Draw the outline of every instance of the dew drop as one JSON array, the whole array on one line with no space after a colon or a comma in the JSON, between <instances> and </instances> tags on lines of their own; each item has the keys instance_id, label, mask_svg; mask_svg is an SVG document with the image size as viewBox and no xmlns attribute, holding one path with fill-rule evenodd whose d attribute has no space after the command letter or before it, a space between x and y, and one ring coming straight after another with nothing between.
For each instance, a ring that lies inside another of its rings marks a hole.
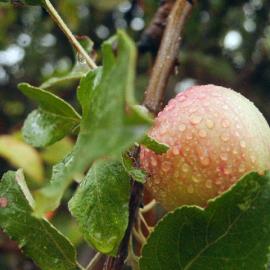
<instances>
[{"instance_id":1,"label":"dew drop","mask_svg":"<svg viewBox=\"0 0 270 270\"><path fill-rule=\"evenodd\" d=\"M243 148L247 147L246 146L246 145L245 141L241 140L240 142L240 146Z\"/></svg>"},{"instance_id":2,"label":"dew drop","mask_svg":"<svg viewBox=\"0 0 270 270\"><path fill-rule=\"evenodd\" d=\"M212 188L212 184L211 180L207 180L205 184L206 188L211 189Z\"/></svg>"},{"instance_id":3,"label":"dew drop","mask_svg":"<svg viewBox=\"0 0 270 270\"><path fill-rule=\"evenodd\" d=\"M214 122L212 120L208 119L206 121L206 126L210 129L212 129L214 126Z\"/></svg>"},{"instance_id":4,"label":"dew drop","mask_svg":"<svg viewBox=\"0 0 270 270\"><path fill-rule=\"evenodd\" d=\"M231 173L231 169L229 168L225 168L224 170L224 174L227 175L229 175Z\"/></svg>"},{"instance_id":5,"label":"dew drop","mask_svg":"<svg viewBox=\"0 0 270 270\"><path fill-rule=\"evenodd\" d=\"M155 184L159 185L160 184L160 180L161 179L157 178L154 180Z\"/></svg>"},{"instance_id":6,"label":"dew drop","mask_svg":"<svg viewBox=\"0 0 270 270\"><path fill-rule=\"evenodd\" d=\"M239 167L239 171L238 169L239 173L243 173L245 171L245 167L242 163Z\"/></svg>"},{"instance_id":7,"label":"dew drop","mask_svg":"<svg viewBox=\"0 0 270 270\"><path fill-rule=\"evenodd\" d=\"M220 159L224 161L227 161L228 159L228 157L226 153L221 153L220 155Z\"/></svg>"},{"instance_id":8,"label":"dew drop","mask_svg":"<svg viewBox=\"0 0 270 270\"><path fill-rule=\"evenodd\" d=\"M202 138L206 138L207 136L207 132L204 130L200 130L199 132L199 136Z\"/></svg>"},{"instance_id":9,"label":"dew drop","mask_svg":"<svg viewBox=\"0 0 270 270\"><path fill-rule=\"evenodd\" d=\"M186 173L189 171L189 165L185 163L184 165L183 163L182 170L185 174Z\"/></svg>"},{"instance_id":10,"label":"dew drop","mask_svg":"<svg viewBox=\"0 0 270 270\"><path fill-rule=\"evenodd\" d=\"M217 184L215 185L219 185L218 186L222 184L222 180L220 179L215 182Z\"/></svg>"},{"instance_id":11,"label":"dew drop","mask_svg":"<svg viewBox=\"0 0 270 270\"><path fill-rule=\"evenodd\" d=\"M178 156L180 152L178 148L177 147L173 147L172 152L173 154L177 156L177 154Z\"/></svg>"},{"instance_id":12,"label":"dew drop","mask_svg":"<svg viewBox=\"0 0 270 270\"><path fill-rule=\"evenodd\" d=\"M184 124L180 124L178 128L178 130L182 132L185 131L186 127Z\"/></svg>"},{"instance_id":13,"label":"dew drop","mask_svg":"<svg viewBox=\"0 0 270 270\"><path fill-rule=\"evenodd\" d=\"M228 134L225 133L221 135L221 137L222 141L226 142L230 140L228 139L230 138Z\"/></svg>"},{"instance_id":14,"label":"dew drop","mask_svg":"<svg viewBox=\"0 0 270 270\"><path fill-rule=\"evenodd\" d=\"M77 58L79 63L84 64L86 64L86 59L85 58L82 54L78 53L77 54Z\"/></svg>"},{"instance_id":15,"label":"dew drop","mask_svg":"<svg viewBox=\"0 0 270 270\"><path fill-rule=\"evenodd\" d=\"M210 163L210 159L207 157L204 157L200 158L200 163L204 166L208 166Z\"/></svg>"},{"instance_id":16,"label":"dew drop","mask_svg":"<svg viewBox=\"0 0 270 270\"><path fill-rule=\"evenodd\" d=\"M162 170L165 172L168 172L170 170L170 166L169 162L163 162L162 166Z\"/></svg>"},{"instance_id":17,"label":"dew drop","mask_svg":"<svg viewBox=\"0 0 270 270\"><path fill-rule=\"evenodd\" d=\"M195 176L192 176L192 181L195 183L199 183L200 182L200 178Z\"/></svg>"},{"instance_id":18,"label":"dew drop","mask_svg":"<svg viewBox=\"0 0 270 270\"><path fill-rule=\"evenodd\" d=\"M194 192L194 187L191 185L189 185L187 189L187 192L191 194L195 193Z\"/></svg>"},{"instance_id":19,"label":"dew drop","mask_svg":"<svg viewBox=\"0 0 270 270\"><path fill-rule=\"evenodd\" d=\"M202 119L202 117L198 115L191 115L190 122L195 125L200 123Z\"/></svg>"},{"instance_id":20,"label":"dew drop","mask_svg":"<svg viewBox=\"0 0 270 270\"><path fill-rule=\"evenodd\" d=\"M222 125L224 128L228 128L230 126L230 122L226 119L222 121Z\"/></svg>"},{"instance_id":21,"label":"dew drop","mask_svg":"<svg viewBox=\"0 0 270 270\"><path fill-rule=\"evenodd\" d=\"M151 165L154 167L158 166L157 165L157 160L156 159L152 157L151 160Z\"/></svg>"},{"instance_id":22,"label":"dew drop","mask_svg":"<svg viewBox=\"0 0 270 270\"><path fill-rule=\"evenodd\" d=\"M187 141L188 140L190 140L194 137L193 136L191 132L188 132L186 136Z\"/></svg>"}]
</instances>

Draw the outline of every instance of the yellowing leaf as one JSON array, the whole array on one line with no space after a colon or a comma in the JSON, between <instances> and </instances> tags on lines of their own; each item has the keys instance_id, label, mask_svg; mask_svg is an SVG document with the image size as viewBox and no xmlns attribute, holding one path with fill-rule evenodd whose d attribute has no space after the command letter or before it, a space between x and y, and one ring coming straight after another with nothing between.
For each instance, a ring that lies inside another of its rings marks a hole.
<instances>
[{"instance_id":1,"label":"yellowing leaf","mask_svg":"<svg viewBox=\"0 0 270 270\"><path fill-rule=\"evenodd\" d=\"M34 180L40 183L44 180L44 174L42 162L40 157L37 151L28 145L16 138L11 135L4 135L0 137L0 156L5 159L16 168L22 168L28 176L29 176Z\"/></svg>"}]
</instances>

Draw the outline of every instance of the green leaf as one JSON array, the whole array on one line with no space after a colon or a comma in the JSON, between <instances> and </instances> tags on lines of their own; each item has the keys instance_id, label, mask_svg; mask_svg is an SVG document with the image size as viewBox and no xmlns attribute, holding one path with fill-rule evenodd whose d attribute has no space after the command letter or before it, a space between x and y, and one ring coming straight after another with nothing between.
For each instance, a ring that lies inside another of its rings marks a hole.
<instances>
[{"instance_id":1,"label":"green leaf","mask_svg":"<svg viewBox=\"0 0 270 270\"><path fill-rule=\"evenodd\" d=\"M76 253L70 242L47 221L43 219L37 219L32 216L31 197L28 201L24 195L28 193L28 197L30 196L27 190L23 175L20 170L17 172L9 172L4 175L0 184L0 226L13 240L17 241L20 247L27 256L31 257L40 268L44 270L75 270L80 269L77 265L75 257L76 257Z\"/></svg>"},{"instance_id":2,"label":"green leaf","mask_svg":"<svg viewBox=\"0 0 270 270\"><path fill-rule=\"evenodd\" d=\"M133 94L135 71L136 50L134 44L123 32L119 32L117 36L103 44L103 67L89 72L86 76L82 78L78 91L78 98L82 107L82 118L79 136L74 149L66 161L57 165L54 170L57 171L57 178L53 176L49 185L39 192L36 198L36 204L35 213L39 215L48 211L54 210L58 205L65 190L71 182L75 174L84 172L91 164L95 160L102 157L118 157L134 143L142 137L148 128L151 121L147 115L137 108ZM114 55L112 46L114 41L118 41L118 50L117 57Z\"/></svg>"},{"instance_id":3,"label":"green leaf","mask_svg":"<svg viewBox=\"0 0 270 270\"><path fill-rule=\"evenodd\" d=\"M77 220L81 230L85 238L94 248L103 253L111 255L116 255L120 243L126 230L128 224L129 208L129 201L130 187L129 176L125 171L120 162L107 160L102 160L94 163L87 175L78 188L76 193L69 203L69 207L72 214Z\"/></svg>"},{"instance_id":4,"label":"green leaf","mask_svg":"<svg viewBox=\"0 0 270 270\"><path fill-rule=\"evenodd\" d=\"M74 161L73 152L71 152L60 162L53 167L51 179L49 184L40 189L35 192L35 199L36 203L35 204L34 215L37 217L42 217L47 211L52 211L58 207L60 203L65 191L73 180L71 168Z\"/></svg>"},{"instance_id":5,"label":"green leaf","mask_svg":"<svg viewBox=\"0 0 270 270\"><path fill-rule=\"evenodd\" d=\"M144 145L144 146L158 154L162 154L167 152L169 150L169 146L166 144L161 143L157 141L151 137L147 135L146 134L140 142L140 144Z\"/></svg>"},{"instance_id":6,"label":"green leaf","mask_svg":"<svg viewBox=\"0 0 270 270\"><path fill-rule=\"evenodd\" d=\"M38 153L35 149L28 145L11 135L2 135L0 138L0 156L5 159L17 168L23 168L26 174L38 183L42 183L44 179L44 172L42 162Z\"/></svg>"},{"instance_id":7,"label":"green leaf","mask_svg":"<svg viewBox=\"0 0 270 270\"><path fill-rule=\"evenodd\" d=\"M182 207L167 215L158 225L150 237L147 244L143 247L142 257L140 261L141 270L154 270L158 269L163 270L173 269L194 270L215 269L230 270L234 269L241 270L253 269L260 270L266 269L269 258L270 234L270 174L269 172L262 176L256 173L251 173L242 178L238 183L220 197L210 201L208 207L204 210L197 207Z\"/></svg>"},{"instance_id":8,"label":"green leaf","mask_svg":"<svg viewBox=\"0 0 270 270\"><path fill-rule=\"evenodd\" d=\"M80 121L80 117L78 113L73 109L74 108L62 99L51 93L40 88L34 87L25 83L23 83L18 86L22 93L26 96L40 105L40 108L32 112L28 117L25 122L22 130L24 138L26 142L36 147L43 147L52 144L66 136L68 134L74 131L75 128L78 127Z\"/></svg>"},{"instance_id":9,"label":"green leaf","mask_svg":"<svg viewBox=\"0 0 270 270\"><path fill-rule=\"evenodd\" d=\"M147 175L144 171L133 166L133 162L131 158L127 155L125 153L122 157L122 164L127 173L136 181L141 183L145 183L147 176Z\"/></svg>"},{"instance_id":10,"label":"green leaf","mask_svg":"<svg viewBox=\"0 0 270 270\"><path fill-rule=\"evenodd\" d=\"M78 98L81 104L83 113L81 125L81 129L74 153L74 157L75 161L74 166L76 171L82 171L94 160L100 157L107 156L116 157L120 156L122 152L129 148L134 142L142 137L149 126L150 119L135 107L136 103L133 94L134 87L135 69L136 52L134 44L123 32L118 32L117 39L112 39L103 45L103 69L92 72L82 79L78 92ZM116 40L118 43L118 51L116 58L113 53L112 43Z\"/></svg>"}]
</instances>

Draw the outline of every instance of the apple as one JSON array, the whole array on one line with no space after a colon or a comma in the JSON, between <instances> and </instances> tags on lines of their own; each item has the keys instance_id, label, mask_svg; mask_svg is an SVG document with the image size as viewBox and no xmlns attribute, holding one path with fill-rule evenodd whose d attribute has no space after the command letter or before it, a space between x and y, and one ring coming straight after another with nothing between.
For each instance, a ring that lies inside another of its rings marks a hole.
<instances>
[{"instance_id":1,"label":"apple","mask_svg":"<svg viewBox=\"0 0 270 270\"><path fill-rule=\"evenodd\" d=\"M159 155L144 147L141 148L140 159L141 166L149 175L146 186L152 195L165 209L170 210L183 205L194 205L206 207L208 200L214 198L228 189L243 175L251 171L262 172L270 167L270 128L260 111L246 98L233 90L219 86L211 85L193 86L179 94L160 112L155 120L153 127L148 134L158 141L169 145L170 149L165 154Z\"/></svg>"}]
</instances>

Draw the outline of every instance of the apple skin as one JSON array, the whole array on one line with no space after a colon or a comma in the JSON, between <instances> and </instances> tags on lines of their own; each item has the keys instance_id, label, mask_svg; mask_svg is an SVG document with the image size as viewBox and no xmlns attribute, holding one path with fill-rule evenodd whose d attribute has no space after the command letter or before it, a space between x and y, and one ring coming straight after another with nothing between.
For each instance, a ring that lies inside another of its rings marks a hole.
<instances>
[{"instance_id":1,"label":"apple skin","mask_svg":"<svg viewBox=\"0 0 270 270\"><path fill-rule=\"evenodd\" d=\"M264 117L254 104L240 94L230 89L213 85L205 85L201 86L194 86L179 94L160 112L155 120L153 128L149 131L149 135L160 142L168 144L170 148L167 153L159 155L144 147L141 148L140 159L141 166L149 175L146 186L152 195L165 209L170 210L183 205L194 205L206 207L208 200L214 198L228 189L243 175L251 171L256 171L261 173L265 170L270 168L270 129Z\"/></svg>"}]
</instances>

